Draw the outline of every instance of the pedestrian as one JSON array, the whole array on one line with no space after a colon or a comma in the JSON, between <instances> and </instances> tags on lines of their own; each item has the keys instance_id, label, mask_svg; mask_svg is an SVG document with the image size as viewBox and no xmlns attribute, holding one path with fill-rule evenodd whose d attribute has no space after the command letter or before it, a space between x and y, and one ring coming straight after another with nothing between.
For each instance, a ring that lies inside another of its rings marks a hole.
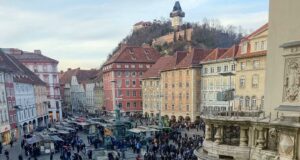
<instances>
[{"instance_id":1,"label":"pedestrian","mask_svg":"<svg viewBox=\"0 0 300 160\"><path fill-rule=\"evenodd\" d=\"M4 154L5 154L6 159L9 160L9 154L8 150L5 150Z\"/></svg>"},{"instance_id":2,"label":"pedestrian","mask_svg":"<svg viewBox=\"0 0 300 160\"><path fill-rule=\"evenodd\" d=\"M23 159L22 155L19 155L18 158L18 160L23 160Z\"/></svg>"},{"instance_id":3,"label":"pedestrian","mask_svg":"<svg viewBox=\"0 0 300 160\"><path fill-rule=\"evenodd\" d=\"M0 154L2 154L2 148L3 150L2 142L0 140Z\"/></svg>"},{"instance_id":4,"label":"pedestrian","mask_svg":"<svg viewBox=\"0 0 300 160\"><path fill-rule=\"evenodd\" d=\"M53 160L53 152L51 152L50 156L50 160Z\"/></svg>"},{"instance_id":5,"label":"pedestrian","mask_svg":"<svg viewBox=\"0 0 300 160\"><path fill-rule=\"evenodd\" d=\"M10 143L11 147L13 147L13 140L11 140Z\"/></svg>"},{"instance_id":6,"label":"pedestrian","mask_svg":"<svg viewBox=\"0 0 300 160\"><path fill-rule=\"evenodd\" d=\"M91 160L92 160L92 150L89 150L88 155L88 159Z\"/></svg>"}]
</instances>

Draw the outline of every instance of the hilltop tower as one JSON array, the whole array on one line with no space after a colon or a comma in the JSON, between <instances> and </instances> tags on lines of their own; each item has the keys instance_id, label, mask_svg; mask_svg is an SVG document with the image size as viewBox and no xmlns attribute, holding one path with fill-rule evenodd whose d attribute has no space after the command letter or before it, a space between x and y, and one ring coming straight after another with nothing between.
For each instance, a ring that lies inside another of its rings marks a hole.
<instances>
[{"instance_id":1,"label":"hilltop tower","mask_svg":"<svg viewBox=\"0 0 300 160\"><path fill-rule=\"evenodd\" d=\"M176 30L180 29L179 28L182 24L182 18L185 17L185 13L182 11L179 1L176 1L174 7L173 6L173 10L170 14L170 16L172 23L172 27Z\"/></svg>"}]
</instances>

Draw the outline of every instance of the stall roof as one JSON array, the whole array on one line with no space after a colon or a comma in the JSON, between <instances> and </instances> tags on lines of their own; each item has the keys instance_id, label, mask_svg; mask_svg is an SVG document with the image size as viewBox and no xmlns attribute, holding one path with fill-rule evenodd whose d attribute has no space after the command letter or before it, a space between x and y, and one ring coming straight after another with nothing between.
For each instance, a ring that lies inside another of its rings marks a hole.
<instances>
[{"instance_id":1,"label":"stall roof","mask_svg":"<svg viewBox=\"0 0 300 160\"><path fill-rule=\"evenodd\" d=\"M65 134L69 134L69 132L64 130L57 130L57 133Z\"/></svg>"},{"instance_id":2,"label":"stall roof","mask_svg":"<svg viewBox=\"0 0 300 160\"><path fill-rule=\"evenodd\" d=\"M49 128L49 131L54 132L58 130L54 128Z\"/></svg>"},{"instance_id":3,"label":"stall roof","mask_svg":"<svg viewBox=\"0 0 300 160\"><path fill-rule=\"evenodd\" d=\"M143 127L139 126L141 127L129 129L128 131L131 132L136 133L151 132L155 132L160 130L158 130L153 128Z\"/></svg>"},{"instance_id":4,"label":"stall roof","mask_svg":"<svg viewBox=\"0 0 300 160\"><path fill-rule=\"evenodd\" d=\"M63 141L61 142L65 141L59 137L55 135L51 136L50 136L53 141Z\"/></svg>"},{"instance_id":5,"label":"stall roof","mask_svg":"<svg viewBox=\"0 0 300 160\"><path fill-rule=\"evenodd\" d=\"M41 137L39 136L33 135L35 136L33 136L30 138L26 139L26 141L28 144L32 144L42 141Z\"/></svg>"}]
</instances>

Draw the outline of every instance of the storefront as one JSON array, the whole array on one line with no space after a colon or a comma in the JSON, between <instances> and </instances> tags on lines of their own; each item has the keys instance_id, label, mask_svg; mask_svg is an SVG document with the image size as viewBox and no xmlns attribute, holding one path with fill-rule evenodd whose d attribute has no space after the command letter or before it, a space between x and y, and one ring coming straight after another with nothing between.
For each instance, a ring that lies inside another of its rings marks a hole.
<instances>
[{"instance_id":1,"label":"storefront","mask_svg":"<svg viewBox=\"0 0 300 160\"><path fill-rule=\"evenodd\" d=\"M0 127L0 132L1 136L0 137L0 141L4 144L9 144L10 140L11 140L10 133L10 125L4 125Z\"/></svg>"}]
</instances>

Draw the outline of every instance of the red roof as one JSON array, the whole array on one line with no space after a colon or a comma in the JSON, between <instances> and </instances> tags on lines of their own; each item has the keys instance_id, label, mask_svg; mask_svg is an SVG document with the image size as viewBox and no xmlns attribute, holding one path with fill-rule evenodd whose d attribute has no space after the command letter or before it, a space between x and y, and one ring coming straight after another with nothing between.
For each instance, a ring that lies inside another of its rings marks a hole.
<instances>
[{"instance_id":1,"label":"red roof","mask_svg":"<svg viewBox=\"0 0 300 160\"><path fill-rule=\"evenodd\" d=\"M218 58L220 59L224 59L235 58L235 57L237 54L239 50L239 46L238 45L234 45L226 51L223 55Z\"/></svg>"},{"instance_id":2,"label":"red roof","mask_svg":"<svg viewBox=\"0 0 300 160\"><path fill-rule=\"evenodd\" d=\"M267 30L268 30L269 24L267 23L265 24L250 34L242 39L241 42L248 40L249 38L259 34Z\"/></svg>"},{"instance_id":3,"label":"red roof","mask_svg":"<svg viewBox=\"0 0 300 160\"><path fill-rule=\"evenodd\" d=\"M154 48L146 46L139 47L137 46L131 46L124 44L123 44L119 50L110 58L106 61L104 65L107 65L113 63L155 63L160 57L161 56L159 52L157 52Z\"/></svg>"},{"instance_id":4,"label":"red roof","mask_svg":"<svg viewBox=\"0 0 300 160\"><path fill-rule=\"evenodd\" d=\"M143 78L144 79L151 78L155 78L160 77L160 72L165 69L169 66L169 62L170 64L174 58L173 56L167 55L166 56L160 57L155 64L144 73Z\"/></svg>"},{"instance_id":5,"label":"red roof","mask_svg":"<svg viewBox=\"0 0 300 160\"><path fill-rule=\"evenodd\" d=\"M217 48L215 49L211 52L210 52L208 56L205 57L202 61L202 62L206 62L213 61L219 59L222 55L223 57L223 54L229 49L225 48Z\"/></svg>"},{"instance_id":6,"label":"red roof","mask_svg":"<svg viewBox=\"0 0 300 160\"><path fill-rule=\"evenodd\" d=\"M100 71L95 69L87 70L82 70L79 68L75 69L69 69L61 75L60 80L60 84L64 84L69 83L71 82L72 76L76 76L77 80L79 83L91 81L91 80L96 78L100 75L99 73Z\"/></svg>"}]
</instances>

